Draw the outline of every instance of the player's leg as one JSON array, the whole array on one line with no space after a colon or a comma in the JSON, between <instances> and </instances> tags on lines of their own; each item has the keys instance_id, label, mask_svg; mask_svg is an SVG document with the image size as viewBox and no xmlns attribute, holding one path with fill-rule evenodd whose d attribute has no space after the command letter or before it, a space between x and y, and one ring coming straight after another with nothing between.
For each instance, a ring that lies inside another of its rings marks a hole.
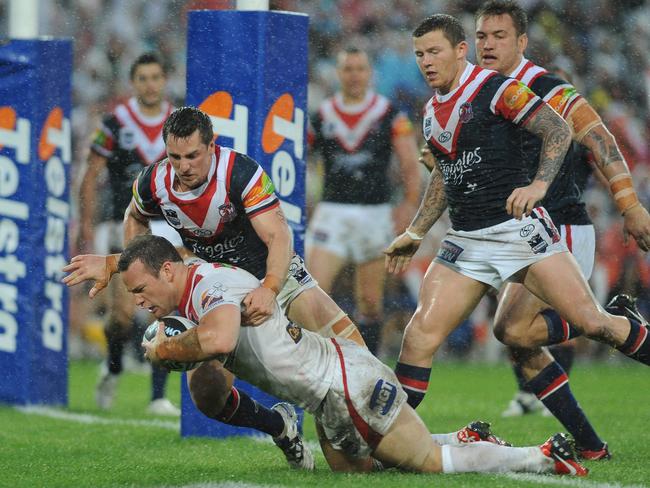
<instances>
[{"instance_id":1,"label":"player's leg","mask_svg":"<svg viewBox=\"0 0 650 488\"><path fill-rule=\"evenodd\" d=\"M422 400L427 390L433 356L448 336L473 310L488 289L487 285L463 275L434 260L429 267L423 279L419 294L418 305L414 314L406 327L399 359L395 371L398 378L409 397L408 402L415 409Z\"/></svg>"},{"instance_id":2,"label":"player's leg","mask_svg":"<svg viewBox=\"0 0 650 488\"><path fill-rule=\"evenodd\" d=\"M647 326L634 319L609 314L597 303L573 256L568 253L557 253L533 264L524 273L524 285L541 299L548 303L579 332L590 338L613 346L626 355L645 364L650 364L650 334Z\"/></svg>"},{"instance_id":3,"label":"player's leg","mask_svg":"<svg viewBox=\"0 0 650 488\"><path fill-rule=\"evenodd\" d=\"M540 348L511 348L510 350L513 361L517 365L524 380L524 388L540 400L546 407L564 426L574 438L580 451L589 452L606 451L606 444L600 439L571 391L567 374L549 352ZM531 323L543 311L548 309L548 305L529 292L524 286L514 283L507 284L501 297L495 317L495 335L501 340L507 335L524 337Z\"/></svg>"},{"instance_id":4,"label":"player's leg","mask_svg":"<svg viewBox=\"0 0 650 488\"><path fill-rule=\"evenodd\" d=\"M203 362L198 368L187 372L188 386L192 400L198 409L209 418L234 426L251 428L272 436L274 441L283 452L290 466L294 468L311 470L314 466L313 456L310 451L304 444L298 428L298 419L294 409L290 404L280 403L269 409L257 402L245 392L233 386L235 377L230 371L226 370L218 360Z\"/></svg>"},{"instance_id":5,"label":"player's leg","mask_svg":"<svg viewBox=\"0 0 650 488\"><path fill-rule=\"evenodd\" d=\"M383 256L381 259L377 259L356 265L355 282L355 299L357 307L357 312L356 319L357 325L370 351L376 356L381 334L381 329L383 325L383 305L385 278L385 270Z\"/></svg>"},{"instance_id":6,"label":"player's leg","mask_svg":"<svg viewBox=\"0 0 650 488\"><path fill-rule=\"evenodd\" d=\"M517 447L509 447L487 442L478 442L461 445L446 445L442 446L435 442L422 421L411 407L405 404L394 422L373 453L373 457L390 466L395 466L405 470L429 473L494 472L519 472L548 473L559 472L563 465L556 467L556 462L560 453L551 451L551 445L545 450L545 446ZM576 462L574 455L571 451L563 460L582 475L586 474L586 470ZM559 446L564 449L569 446Z\"/></svg>"},{"instance_id":7,"label":"player's leg","mask_svg":"<svg viewBox=\"0 0 650 488\"><path fill-rule=\"evenodd\" d=\"M331 470L337 472L373 472L374 464L372 457L353 457L340 450L334 448L327 438L319 421L315 417L315 425L322 452Z\"/></svg>"}]
</instances>

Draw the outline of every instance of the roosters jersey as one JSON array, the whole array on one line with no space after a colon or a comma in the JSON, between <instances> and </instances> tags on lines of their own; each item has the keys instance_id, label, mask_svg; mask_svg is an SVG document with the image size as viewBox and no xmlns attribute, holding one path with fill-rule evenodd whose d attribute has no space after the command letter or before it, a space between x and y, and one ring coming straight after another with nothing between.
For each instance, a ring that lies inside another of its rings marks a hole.
<instances>
[{"instance_id":1,"label":"roosters jersey","mask_svg":"<svg viewBox=\"0 0 650 488\"><path fill-rule=\"evenodd\" d=\"M107 167L112 203L112 219L121 221L131 196L130 188L134 179L143 168L160 160L166 156L165 145L162 138L162 128L165 121L173 109L169 103L163 102L161 114L155 117L149 117L142 114L135 98L131 98L126 103L118 105L111 113L104 117L100 126L94 133L91 146L91 150L107 159Z\"/></svg>"},{"instance_id":2,"label":"roosters jersey","mask_svg":"<svg viewBox=\"0 0 650 488\"><path fill-rule=\"evenodd\" d=\"M133 184L133 198L138 211L144 215L153 218L162 216L180 235L185 246L201 258L210 262L218 261L236 265L261 278L265 275L268 248L255 232L250 220L255 216L280 206L272 181L255 161L244 155L217 145L206 182L198 188L184 192L176 191L173 187L175 173L172 164L166 159L144 169Z\"/></svg>"},{"instance_id":3,"label":"roosters jersey","mask_svg":"<svg viewBox=\"0 0 650 488\"><path fill-rule=\"evenodd\" d=\"M583 149L579 144L573 142L557 175L548 190L542 204L550 214L555 225L586 225L591 224L582 196L587 182L586 174L590 173L591 167ZM524 83L537 95L550 105L559 114L566 119L572 108L579 102L583 100L575 88L569 83L528 60L524 58L510 76ZM523 134L524 140L523 145L530 162L531 172L531 177L535 175L538 166L541 143L539 138L527 132Z\"/></svg>"},{"instance_id":4,"label":"roosters jersey","mask_svg":"<svg viewBox=\"0 0 650 488\"><path fill-rule=\"evenodd\" d=\"M391 200L392 188L388 174L392 151L392 139L398 135L413 134L413 126L404 113L397 111L386 98L373 92L368 92L364 101L357 105L351 106L344 103L340 93L324 101L319 110L312 119L308 134L311 146L322 154L325 170L323 196L322 200L329 202L363 204L381 204Z\"/></svg>"},{"instance_id":5,"label":"roosters jersey","mask_svg":"<svg viewBox=\"0 0 650 488\"><path fill-rule=\"evenodd\" d=\"M227 357L220 358L226 367L236 375L269 393L297 404L312 412L319 406L330 388L335 372L336 351L332 342L293 324L284 315L276 301L275 312L262 325L253 327L241 327L236 347ZM215 263L191 265L187 286L178 310L182 315L197 323L204 315L218 307L228 304L241 307L241 302L250 291L260 286L259 281L246 271L237 268Z\"/></svg>"},{"instance_id":6,"label":"roosters jersey","mask_svg":"<svg viewBox=\"0 0 650 488\"><path fill-rule=\"evenodd\" d=\"M505 208L507 198L515 188L528 185L530 181L528 161L521 145L521 132L518 127L542 106L543 101L521 82L502 76L495 72L467 63L457 88L445 95L436 93L425 105L423 123L424 136L433 154L437 158L444 181L450 217L453 229L469 231L492 226L510 219Z\"/></svg>"}]
</instances>

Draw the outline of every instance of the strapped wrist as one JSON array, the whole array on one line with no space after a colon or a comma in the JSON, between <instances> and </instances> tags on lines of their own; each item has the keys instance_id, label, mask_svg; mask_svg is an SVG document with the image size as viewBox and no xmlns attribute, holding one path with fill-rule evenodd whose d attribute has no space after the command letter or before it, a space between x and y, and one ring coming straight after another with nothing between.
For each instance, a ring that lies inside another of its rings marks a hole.
<instances>
[{"instance_id":1,"label":"strapped wrist","mask_svg":"<svg viewBox=\"0 0 650 488\"><path fill-rule=\"evenodd\" d=\"M641 204L640 203L634 188L631 175L627 174L620 174L613 177L609 181L609 186L617 207L622 216L623 215L627 211Z\"/></svg>"},{"instance_id":2,"label":"strapped wrist","mask_svg":"<svg viewBox=\"0 0 650 488\"><path fill-rule=\"evenodd\" d=\"M281 280L276 276L271 274L267 274L264 278L262 283L262 287L267 288L273 291L276 296L280 293L281 287Z\"/></svg>"},{"instance_id":3,"label":"strapped wrist","mask_svg":"<svg viewBox=\"0 0 650 488\"><path fill-rule=\"evenodd\" d=\"M424 237L419 235L415 232L407 228L404 233L410 238L415 241L422 241Z\"/></svg>"},{"instance_id":4,"label":"strapped wrist","mask_svg":"<svg viewBox=\"0 0 650 488\"><path fill-rule=\"evenodd\" d=\"M106 256L106 271L108 272L109 278L110 279L114 274L118 272L118 268L119 254L112 254Z\"/></svg>"}]
</instances>

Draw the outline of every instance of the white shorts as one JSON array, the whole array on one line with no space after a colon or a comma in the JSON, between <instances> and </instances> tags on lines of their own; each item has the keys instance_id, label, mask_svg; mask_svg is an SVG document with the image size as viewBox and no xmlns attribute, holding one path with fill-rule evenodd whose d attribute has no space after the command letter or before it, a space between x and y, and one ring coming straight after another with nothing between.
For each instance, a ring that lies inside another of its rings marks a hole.
<instances>
[{"instance_id":1,"label":"white shorts","mask_svg":"<svg viewBox=\"0 0 650 488\"><path fill-rule=\"evenodd\" d=\"M394 233L392 217L392 206L388 204L368 205L321 202L317 206L307 229L306 242L307 248L314 247L321 248L355 264L363 263L382 257L385 249L391 242L394 237Z\"/></svg>"},{"instance_id":2,"label":"white shorts","mask_svg":"<svg viewBox=\"0 0 650 488\"><path fill-rule=\"evenodd\" d=\"M562 242L564 242L568 249L573 255L577 262L586 280L589 280L593 271L595 256L595 230L593 225L559 225L558 229L560 233Z\"/></svg>"},{"instance_id":3,"label":"white shorts","mask_svg":"<svg viewBox=\"0 0 650 488\"><path fill-rule=\"evenodd\" d=\"M289 266L287 278L283 287L277 297L282 310L285 315L289 305L298 295L304 291L317 286L317 282L306 269L303 259L299 255L294 254Z\"/></svg>"},{"instance_id":4,"label":"white shorts","mask_svg":"<svg viewBox=\"0 0 650 488\"><path fill-rule=\"evenodd\" d=\"M557 253L569 251L544 207L536 207L529 217L525 217L520 220L512 219L490 227L473 231L456 231L450 228L441 244L436 261L464 275L498 289L518 271Z\"/></svg>"},{"instance_id":5,"label":"white shorts","mask_svg":"<svg viewBox=\"0 0 650 488\"><path fill-rule=\"evenodd\" d=\"M105 221L98 224L95 229L94 246L95 253L105 255L123 251L123 221ZM150 223L152 234L164 237L176 247L183 247L182 240L178 232L163 220L151 220Z\"/></svg>"},{"instance_id":6,"label":"white shorts","mask_svg":"<svg viewBox=\"0 0 650 488\"><path fill-rule=\"evenodd\" d=\"M323 401L314 414L321 424L326 438L334 448L354 457L365 457L371 454L391 427L406 401L407 396L392 370L378 360L366 349L348 340L337 338L330 340L334 343L337 353L334 379Z\"/></svg>"}]
</instances>

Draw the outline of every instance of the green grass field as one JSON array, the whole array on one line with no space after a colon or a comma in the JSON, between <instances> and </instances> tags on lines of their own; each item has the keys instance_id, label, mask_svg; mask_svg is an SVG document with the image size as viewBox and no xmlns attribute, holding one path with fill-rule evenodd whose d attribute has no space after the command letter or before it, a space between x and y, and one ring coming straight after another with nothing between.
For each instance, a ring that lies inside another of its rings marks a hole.
<instances>
[{"instance_id":1,"label":"green grass field","mask_svg":"<svg viewBox=\"0 0 650 488\"><path fill-rule=\"evenodd\" d=\"M609 442L614 457L611 461L587 463L591 471L588 478L579 480L551 476L463 475L424 476L391 471L369 475L331 474L318 450L316 473L289 471L279 450L269 442L240 438L225 440L179 438L177 421L147 416L144 412L149 396L148 375L125 374L120 384L118 401L110 413L102 413L94 406L93 389L97 374L97 365L89 362L72 362L70 374L70 409L37 413L5 406L0 407L0 487L178 487L182 486L203 487L317 486L356 487L370 482L373 488L407 486L536 486L553 485L597 488L650 486L650 467L647 461L650 444L650 374L644 367L634 364L578 364L572 376L572 388L602 437ZM446 363L434 365L429 393L419 412L432 432L454 431L472 419L492 420L495 432L516 444L539 444L562 427L554 420L538 415L507 419L500 419L498 415L512 395L514 382L506 366ZM168 387L171 399L178 404L180 374L173 374ZM316 451L314 427L310 419L305 424L306 437Z\"/></svg>"}]
</instances>

